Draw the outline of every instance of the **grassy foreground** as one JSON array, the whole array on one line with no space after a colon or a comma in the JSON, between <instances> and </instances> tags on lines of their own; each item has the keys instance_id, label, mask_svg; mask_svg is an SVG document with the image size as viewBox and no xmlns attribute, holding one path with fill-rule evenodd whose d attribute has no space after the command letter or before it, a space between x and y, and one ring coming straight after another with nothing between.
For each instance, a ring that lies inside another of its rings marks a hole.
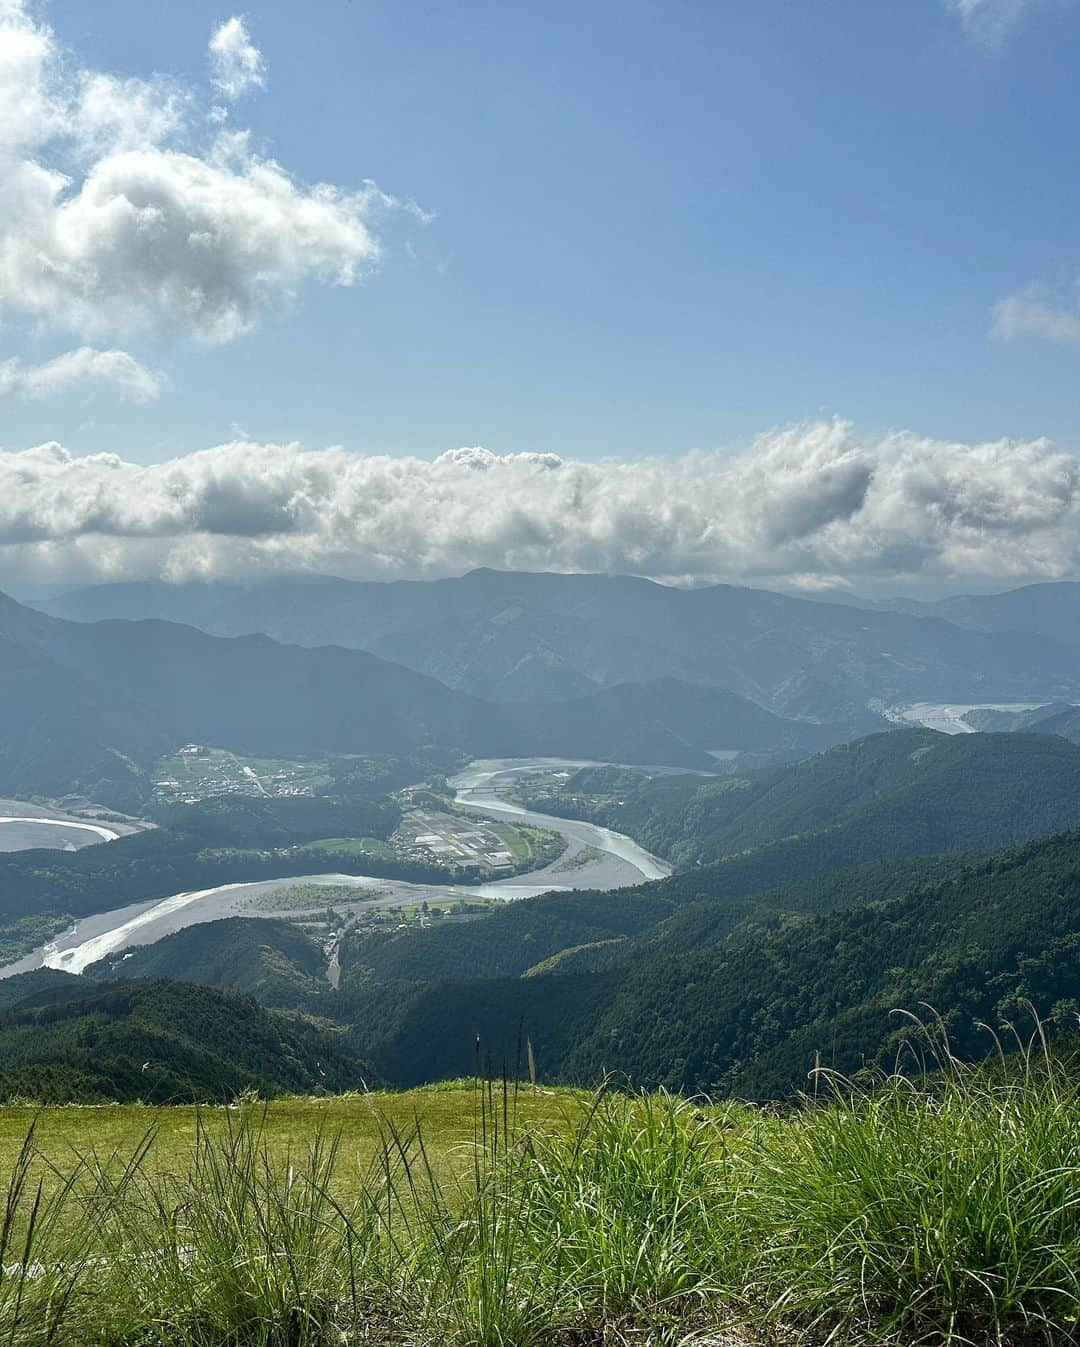
<instances>
[{"instance_id":1,"label":"grassy foreground","mask_svg":"<svg viewBox=\"0 0 1080 1347\"><path fill-rule=\"evenodd\" d=\"M896 1077L865 1093L835 1084L822 1099L778 1115L735 1104L712 1109L674 1098L520 1092L485 1085L334 1101L241 1102L228 1110L46 1109L16 1146L27 1116L11 1108L0 1114L0 1145L12 1177L0 1208L0 1341L137 1347L327 1347L331 1344L415 1344L419 1347L538 1347L542 1344L791 1342L1064 1344L1076 1341L1080 1302L1080 1090L1064 1070L1042 1061L1008 1077L951 1068L927 1088Z\"/></svg>"}]
</instances>

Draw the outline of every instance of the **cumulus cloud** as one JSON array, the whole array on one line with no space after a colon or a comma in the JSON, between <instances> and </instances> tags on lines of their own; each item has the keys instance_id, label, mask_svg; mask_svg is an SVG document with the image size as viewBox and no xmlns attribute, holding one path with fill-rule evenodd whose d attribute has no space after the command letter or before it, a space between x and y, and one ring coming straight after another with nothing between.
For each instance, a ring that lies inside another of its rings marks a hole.
<instances>
[{"instance_id":1,"label":"cumulus cloud","mask_svg":"<svg viewBox=\"0 0 1080 1347\"><path fill-rule=\"evenodd\" d=\"M83 345L41 364L27 365L15 357L0 363L0 398L17 392L35 398L51 396L79 384L104 384L114 387L137 402L143 402L157 398L161 389L161 378L124 351L116 349L102 350Z\"/></svg>"},{"instance_id":2,"label":"cumulus cloud","mask_svg":"<svg viewBox=\"0 0 1080 1347\"><path fill-rule=\"evenodd\" d=\"M262 54L251 40L242 16L233 16L213 30L209 44L209 51L212 73L212 82L224 97L232 101L256 89L266 88L266 64Z\"/></svg>"},{"instance_id":3,"label":"cumulus cloud","mask_svg":"<svg viewBox=\"0 0 1080 1347\"><path fill-rule=\"evenodd\" d=\"M34 19L19 0L0 0L0 317L14 312L89 337L190 333L208 342L224 342L256 326L263 316L311 280L350 286L379 259L379 245L370 225L374 214L398 203L368 183L350 191L329 184L303 185L274 160L255 153L245 132L221 130L195 92L164 79L123 79L79 68L49 28ZM216 82L231 98L263 82L264 64L241 19L233 17L216 30L210 42Z\"/></svg>"},{"instance_id":4,"label":"cumulus cloud","mask_svg":"<svg viewBox=\"0 0 1080 1347\"><path fill-rule=\"evenodd\" d=\"M995 306L991 330L993 335L1002 340L1009 341L1031 336L1059 344L1080 343L1080 312L1052 306L1031 295L1014 295L1004 299Z\"/></svg>"},{"instance_id":5,"label":"cumulus cloud","mask_svg":"<svg viewBox=\"0 0 1080 1347\"><path fill-rule=\"evenodd\" d=\"M39 582L120 576L233 577L307 568L373 578L450 575L481 565L509 568L630 572L664 578L887 588L922 588L1080 576L1080 460L1047 441L940 442L905 433L863 438L849 423L837 421L792 427L761 436L740 456L696 453L673 459L589 462L545 454L497 454L482 448L454 449L431 461L236 441L152 466L138 466L111 454L77 458L55 443L0 456L0 553L8 575Z\"/></svg>"}]
</instances>

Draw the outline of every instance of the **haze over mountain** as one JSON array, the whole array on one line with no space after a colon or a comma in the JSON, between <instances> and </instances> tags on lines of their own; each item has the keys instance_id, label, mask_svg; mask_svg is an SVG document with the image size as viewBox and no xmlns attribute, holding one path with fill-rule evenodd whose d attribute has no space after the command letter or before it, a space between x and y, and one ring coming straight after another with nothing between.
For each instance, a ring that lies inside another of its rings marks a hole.
<instances>
[{"instance_id":1,"label":"haze over mountain","mask_svg":"<svg viewBox=\"0 0 1080 1347\"><path fill-rule=\"evenodd\" d=\"M1061 581L1033 584L995 594L955 595L932 602L898 598L875 606L922 616L936 616L973 630L1039 636L1070 647L1080 646L1080 582Z\"/></svg>"},{"instance_id":2,"label":"haze over mountain","mask_svg":"<svg viewBox=\"0 0 1080 1347\"><path fill-rule=\"evenodd\" d=\"M685 589L627 576L477 571L449 581L380 583L309 577L250 585L136 583L81 589L37 605L51 614L85 622L110 618L165 618L228 637L257 632L311 647L331 642L366 650L436 678L451 687L499 702L552 702L620 683L672 678L732 691L782 715L833 721L866 718L868 702L934 699L963 701L1067 698L1080 689L1074 637L1058 639L1049 620L1020 640L1003 638L991 624L977 630L939 615L852 607L725 585Z\"/></svg>"},{"instance_id":3,"label":"haze over mountain","mask_svg":"<svg viewBox=\"0 0 1080 1347\"><path fill-rule=\"evenodd\" d=\"M848 728L787 721L733 693L664 679L634 687L614 686L556 705L495 705L361 650L281 644L263 635L221 638L184 625L156 620L74 623L45 615L0 595L0 789L63 793L77 788L110 800L130 800L138 794L140 772L159 756L192 741L258 754L399 753L430 745L486 756L533 754L590 757L706 768L715 765L707 751L714 748L805 753L850 735Z\"/></svg>"}]
</instances>

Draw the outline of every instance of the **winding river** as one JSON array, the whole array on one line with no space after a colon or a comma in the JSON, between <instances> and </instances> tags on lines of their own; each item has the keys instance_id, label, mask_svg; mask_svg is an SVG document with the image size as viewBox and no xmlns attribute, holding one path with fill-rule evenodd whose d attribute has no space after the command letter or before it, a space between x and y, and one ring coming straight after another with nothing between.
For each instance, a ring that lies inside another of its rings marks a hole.
<instances>
[{"instance_id":1,"label":"winding river","mask_svg":"<svg viewBox=\"0 0 1080 1347\"><path fill-rule=\"evenodd\" d=\"M477 886L426 885L370 876L333 873L234 883L177 894L80 919L71 928L19 960L0 968L0 978L44 966L79 973L104 956L133 946L147 944L190 925L236 915L257 919L262 914L249 905L260 894L311 882L333 888L371 889L372 898L334 904L337 909L354 915L377 907L409 906L427 900L471 896L515 900L554 890L607 889L632 885L666 876L673 868L625 835L590 824L527 811L500 796L514 777L541 769L572 768L594 764L569 759L503 759L476 761L451 781L458 803L490 816L513 816L515 820L560 833L567 847L555 862L535 871Z\"/></svg>"},{"instance_id":2,"label":"winding river","mask_svg":"<svg viewBox=\"0 0 1080 1347\"><path fill-rule=\"evenodd\" d=\"M57 813L43 815L17 801L0 800L0 852L40 848L67 849L104 841L114 840L121 835L119 829Z\"/></svg>"}]
</instances>

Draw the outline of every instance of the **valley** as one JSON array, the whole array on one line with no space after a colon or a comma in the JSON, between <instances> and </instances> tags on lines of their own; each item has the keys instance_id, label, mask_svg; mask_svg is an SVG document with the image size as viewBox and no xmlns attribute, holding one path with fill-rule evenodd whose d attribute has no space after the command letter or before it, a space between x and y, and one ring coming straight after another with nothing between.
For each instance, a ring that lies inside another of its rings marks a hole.
<instances>
[{"instance_id":1,"label":"valley","mask_svg":"<svg viewBox=\"0 0 1080 1347\"><path fill-rule=\"evenodd\" d=\"M190 926L240 915L256 921L269 910L283 916L273 897L299 885L319 885L347 923L376 910L450 903L459 899L514 901L554 890L618 888L670 874L671 866L615 830L576 820L565 820L532 812L501 800L499 793L512 780L554 764L581 768L586 763L541 759L476 761L450 781L455 804L464 812L455 819L445 813L413 811L410 832L415 847L417 827L440 827L443 833L420 833L419 837L483 838L488 829L464 822L469 815L499 820L507 839L558 836L562 845L538 849L536 868L480 884L427 884L350 872L298 873L282 878L239 880L87 915L32 951L0 968L0 979L44 967L80 974L98 960L137 945L147 945ZM495 869L511 866L514 857L508 851L493 853L501 859ZM371 898L357 898L357 890L371 889ZM434 847L460 845L451 839ZM422 848L438 854L428 841ZM320 850L334 850L325 843L318 843Z\"/></svg>"}]
</instances>

